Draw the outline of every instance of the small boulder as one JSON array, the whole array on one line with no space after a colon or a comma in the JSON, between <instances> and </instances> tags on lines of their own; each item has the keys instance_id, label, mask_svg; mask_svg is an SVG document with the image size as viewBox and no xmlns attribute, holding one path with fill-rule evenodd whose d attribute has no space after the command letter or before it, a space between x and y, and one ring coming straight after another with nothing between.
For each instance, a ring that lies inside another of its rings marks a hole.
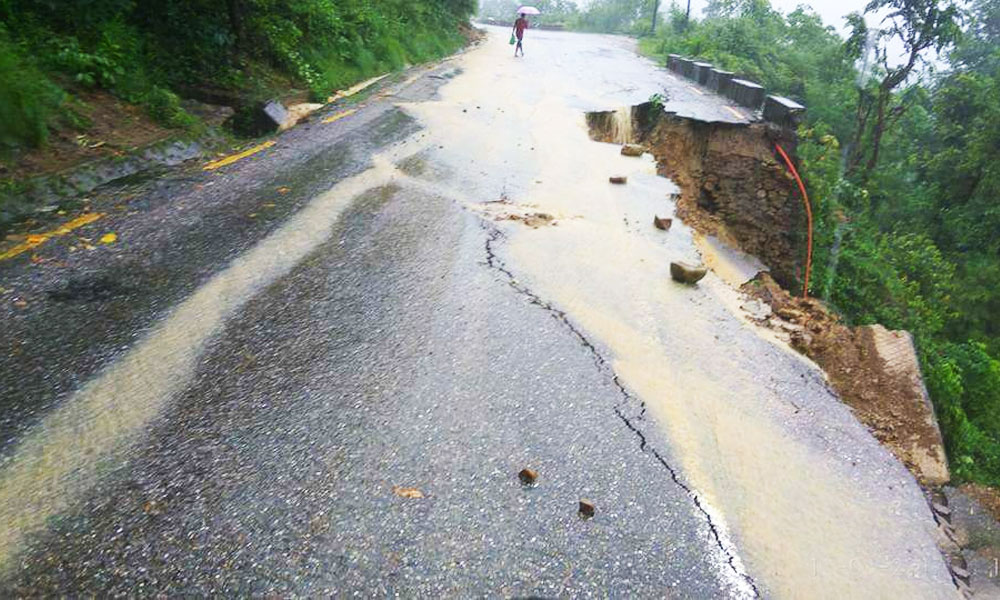
<instances>
[{"instance_id":1,"label":"small boulder","mask_svg":"<svg viewBox=\"0 0 1000 600\"><path fill-rule=\"evenodd\" d=\"M672 218L661 218L655 215L654 217L653 223L656 228L664 231L668 231L672 225Z\"/></svg>"},{"instance_id":2,"label":"small boulder","mask_svg":"<svg viewBox=\"0 0 1000 600\"><path fill-rule=\"evenodd\" d=\"M778 316L790 322L797 323L806 320L806 314L793 306L780 306L775 312Z\"/></svg>"},{"instance_id":3,"label":"small boulder","mask_svg":"<svg viewBox=\"0 0 1000 600\"><path fill-rule=\"evenodd\" d=\"M609 176L609 182L613 184L623 184L627 183L627 176Z\"/></svg>"},{"instance_id":4,"label":"small boulder","mask_svg":"<svg viewBox=\"0 0 1000 600\"><path fill-rule=\"evenodd\" d=\"M262 114L261 119L269 121L266 126L270 128L278 129L288 118L288 109L279 101L273 100L263 104L260 109Z\"/></svg>"},{"instance_id":5,"label":"small boulder","mask_svg":"<svg viewBox=\"0 0 1000 600\"><path fill-rule=\"evenodd\" d=\"M534 470L529 468L525 468L520 471L518 475L520 480L523 485L528 486L535 484L538 478L538 472Z\"/></svg>"},{"instance_id":6,"label":"small boulder","mask_svg":"<svg viewBox=\"0 0 1000 600\"><path fill-rule=\"evenodd\" d=\"M636 157L641 156L645 152L644 148L640 145L636 144L624 144L621 150L621 154L625 156Z\"/></svg>"},{"instance_id":7,"label":"small boulder","mask_svg":"<svg viewBox=\"0 0 1000 600\"><path fill-rule=\"evenodd\" d=\"M677 262L671 262L670 267L671 276L676 281L689 284L693 284L701 280L707 273L707 268L702 265L693 265L679 261Z\"/></svg>"},{"instance_id":8,"label":"small boulder","mask_svg":"<svg viewBox=\"0 0 1000 600\"><path fill-rule=\"evenodd\" d=\"M288 111L280 101L273 100L265 102L260 102L240 108L229 122L233 129L241 135L254 137L276 133L288 117Z\"/></svg>"},{"instance_id":9,"label":"small boulder","mask_svg":"<svg viewBox=\"0 0 1000 600\"><path fill-rule=\"evenodd\" d=\"M932 503L932 507L935 513L944 516L949 516L951 513L951 508L943 504L935 502L936 503Z\"/></svg>"},{"instance_id":10,"label":"small boulder","mask_svg":"<svg viewBox=\"0 0 1000 600\"><path fill-rule=\"evenodd\" d=\"M587 518L592 518L595 514L596 508L593 502L587 499L581 499L579 502L579 513L582 517Z\"/></svg>"}]
</instances>

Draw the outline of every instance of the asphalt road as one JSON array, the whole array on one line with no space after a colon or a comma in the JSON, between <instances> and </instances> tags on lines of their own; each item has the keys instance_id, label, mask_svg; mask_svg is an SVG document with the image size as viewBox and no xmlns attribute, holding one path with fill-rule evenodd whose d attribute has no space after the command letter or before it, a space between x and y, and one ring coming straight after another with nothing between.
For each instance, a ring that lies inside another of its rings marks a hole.
<instances>
[{"instance_id":1,"label":"asphalt road","mask_svg":"<svg viewBox=\"0 0 1000 600\"><path fill-rule=\"evenodd\" d=\"M672 110L710 120L742 121L747 116L634 56L624 40L529 31L526 60L512 63L501 32L459 58L388 81L353 114L325 124L348 106L334 106L276 139L275 146L214 172L194 164L152 180L103 189L91 203L102 219L0 265L2 345L0 368L0 595L283 595L755 597L813 592L802 577L784 579L759 549L754 503L733 511L725 496L698 485L706 475L665 411L651 411L643 386L618 366L626 354L583 303L603 274L565 279L588 252L567 242L556 255L542 242L544 233L600 223L574 187L577 215L551 208L560 227L530 228L521 219L559 194L542 181L563 171L576 178L620 158L582 132L583 110L613 108L667 90ZM716 297L698 296L692 318L723 322L728 338L706 337L696 351L762 352L774 396L834 406L827 436L859 446L849 454L869 470L842 483L890 507L894 516L879 519L894 547L881 571L832 569L832 595L858 574L895 583L897 558L925 597L946 597L954 591L933 544L916 484L827 391L818 375L735 322ZM665 205L671 183L655 177L647 160L629 173L642 209ZM628 273L620 271L622 286L601 285L603 298L643 297ZM689 234L680 227L674 252L697 256ZM635 205L610 214L627 235ZM536 486L524 487L516 476L526 466L541 473ZM94 240L113 231L118 241L82 250L80 237ZM576 510L582 497L596 504L596 516L583 519ZM701 398L679 378L671 396ZM568 147L545 153L544 140L561 136Z\"/></svg>"}]
</instances>

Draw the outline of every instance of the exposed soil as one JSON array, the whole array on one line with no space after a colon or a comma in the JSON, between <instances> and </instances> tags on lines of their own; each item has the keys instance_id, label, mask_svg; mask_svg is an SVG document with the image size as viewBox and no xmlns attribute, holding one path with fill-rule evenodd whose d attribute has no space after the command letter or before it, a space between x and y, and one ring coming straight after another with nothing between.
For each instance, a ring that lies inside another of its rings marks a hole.
<instances>
[{"instance_id":1,"label":"exposed soil","mask_svg":"<svg viewBox=\"0 0 1000 600\"><path fill-rule=\"evenodd\" d=\"M505 220L519 221L529 227L536 228L555 224L554 216L546 213L529 213L525 214L510 214L499 218Z\"/></svg>"},{"instance_id":2,"label":"exposed soil","mask_svg":"<svg viewBox=\"0 0 1000 600\"><path fill-rule=\"evenodd\" d=\"M804 212L792 177L774 156L775 141L793 153L795 145L794 135L764 124L709 123L666 113L648 103L632 108L629 130L657 159L659 172L673 180L681 189L676 213L689 225L763 260L771 269L743 287L745 292L771 306L771 314L765 317L762 324L778 331L792 346L815 361L826 372L835 391L881 443L887 447L926 485L942 485L948 478L941 437L915 361L906 334L889 332L879 327L847 327L818 300L793 297L786 289L799 289L802 271ZM587 115L592 138L612 142L621 128L622 111L591 113Z\"/></svg>"},{"instance_id":3,"label":"exposed soil","mask_svg":"<svg viewBox=\"0 0 1000 600\"><path fill-rule=\"evenodd\" d=\"M938 471L927 464L931 457L942 464L944 460L940 432L934 424L932 411L925 403L921 388L914 388L911 374L890 366L876 347L876 336L883 333L873 327L847 327L818 300L793 297L766 273L762 273L743 287L744 292L765 302L772 307L772 315L764 321L765 325L786 334L792 346L815 361L826 373L836 392L881 443L890 449L923 484L938 485L945 483Z\"/></svg>"},{"instance_id":4,"label":"exposed soil","mask_svg":"<svg viewBox=\"0 0 1000 600\"><path fill-rule=\"evenodd\" d=\"M138 106L125 102L102 90L74 90L74 95L80 101L74 105L74 110L88 122L88 126L81 130L62 120L53 128L46 146L21 154L13 165L0 164L0 178L23 179L58 172L88 161L111 156L121 156L135 149L169 137L174 132L157 124Z\"/></svg>"},{"instance_id":5,"label":"exposed soil","mask_svg":"<svg viewBox=\"0 0 1000 600\"><path fill-rule=\"evenodd\" d=\"M478 43L484 40L487 36L485 31L476 27L471 24L461 24L459 27L460 34L466 39L468 44Z\"/></svg>"},{"instance_id":6,"label":"exposed soil","mask_svg":"<svg viewBox=\"0 0 1000 600\"><path fill-rule=\"evenodd\" d=\"M799 289L802 268L804 219L802 204L796 200L795 181L775 159L773 141L781 132L763 124L708 123L667 113L647 103L632 108L633 130L638 139L656 157L659 172L673 181L682 189L676 212L685 222L702 232L711 234L758 257L768 265L776 280L789 289ZM594 112L587 115L591 136L600 141L613 141L616 129L616 112ZM786 149L794 149L794 140L783 140Z\"/></svg>"}]
</instances>

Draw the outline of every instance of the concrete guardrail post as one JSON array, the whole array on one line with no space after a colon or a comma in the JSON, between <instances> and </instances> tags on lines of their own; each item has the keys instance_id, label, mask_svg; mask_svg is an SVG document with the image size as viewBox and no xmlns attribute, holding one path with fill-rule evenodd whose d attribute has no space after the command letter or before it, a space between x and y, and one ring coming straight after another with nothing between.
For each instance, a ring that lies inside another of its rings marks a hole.
<instances>
[{"instance_id":1,"label":"concrete guardrail post","mask_svg":"<svg viewBox=\"0 0 1000 600\"><path fill-rule=\"evenodd\" d=\"M680 70L680 74L687 78L691 78L693 74L694 62L693 60L684 58L680 58L679 61L681 69Z\"/></svg>"},{"instance_id":2,"label":"concrete guardrail post","mask_svg":"<svg viewBox=\"0 0 1000 600\"><path fill-rule=\"evenodd\" d=\"M764 101L765 91L763 87L758 84L744 80L738 79L731 80L727 96L738 104L755 110L759 108Z\"/></svg>"},{"instance_id":3,"label":"concrete guardrail post","mask_svg":"<svg viewBox=\"0 0 1000 600\"><path fill-rule=\"evenodd\" d=\"M768 121L787 128L793 129L797 128L803 117L806 109L803 105L799 104L792 100L780 96L770 95L764 100L763 118Z\"/></svg>"},{"instance_id":4,"label":"concrete guardrail post","mask_svg":"<svg viewBox=\"0 0 1000 600\"><path fill-rule=\"evenodd\" d=\"M694 81L716 93L730 99L739 105L755 110L759 109L763 106L763 116L764 120L792 129L796 128L803 118L806 108L790 99L774 95L767 95L764 87L754 82L735 78L735 73L715 68L712 64L693 60L676 54L669 54L667 58L667 67L672 71Z\"/></svg>"},{"instance_id":5,"label":"concrete guardrail post","mask_svg":"<svg viewBox=\"0 0 1000 600\"><path fill-rule=\"evenodd\" d=\"M701 85L705 85L707 82L709 73L712 68L711 64L703 62L695 62L693 66L694 68L694 73L692 79Z\"/></svg>"},{"instance_id":6,"label":"concrete guardrail post","mask_svg":"<svg viewBox=\"0 0 1000 600\"><path fill-rule=\"evenodd\" d=\"M708 79L706 85L709 89L723 96L727 95L727 92L731 82L734 77L734 73L717 69L711 69L708 75Z\"/></svg>"}]
</instances>

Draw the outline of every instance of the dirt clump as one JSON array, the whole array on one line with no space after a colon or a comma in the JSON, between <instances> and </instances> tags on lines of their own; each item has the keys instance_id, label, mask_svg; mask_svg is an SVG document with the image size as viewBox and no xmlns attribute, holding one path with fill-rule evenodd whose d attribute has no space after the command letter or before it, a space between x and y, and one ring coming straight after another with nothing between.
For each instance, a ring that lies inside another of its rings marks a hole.
<instances>
[{"instance_id":1,"label":"dirt clump","mask_svg":"<svg viewBox=\"0 0 1000 600\"><path fill-rule=\"evenodd\" d=\"M547 213L535 212L534 213L518 214L509 214L499 217L504 220L518 221L532 228L538 228L555 224L555 217Z\"/></svg>"},{"instance_id":2,"label":"dirt clump","mask_svg":"<svg viewBox=\"0 0 1000 600\"><path fill-rule=\"evenodd\" d=\"M642 146L637 144L626 144L622 146L620 153L625 156L632 157L637 157L642 156L646 149Z\"/></svg>"},{"instance_id":3,"label":"dirt clump","mask_svg":"<svg viewBox=\"0 0 1000 600\"><path fill-rule=\"evenodd\" d=\"M793 297L765 272L743 286L745 293L769 305L773 312L761 322L786 338L792 347L812 359L823 369L836 392L881 443L887 447L924 485L943 485L949 478L942 440L929 400L923 387L909 337L905 332L890 332L879 326L848 327L818 299Z\"/></svg>"}]
</instances>

